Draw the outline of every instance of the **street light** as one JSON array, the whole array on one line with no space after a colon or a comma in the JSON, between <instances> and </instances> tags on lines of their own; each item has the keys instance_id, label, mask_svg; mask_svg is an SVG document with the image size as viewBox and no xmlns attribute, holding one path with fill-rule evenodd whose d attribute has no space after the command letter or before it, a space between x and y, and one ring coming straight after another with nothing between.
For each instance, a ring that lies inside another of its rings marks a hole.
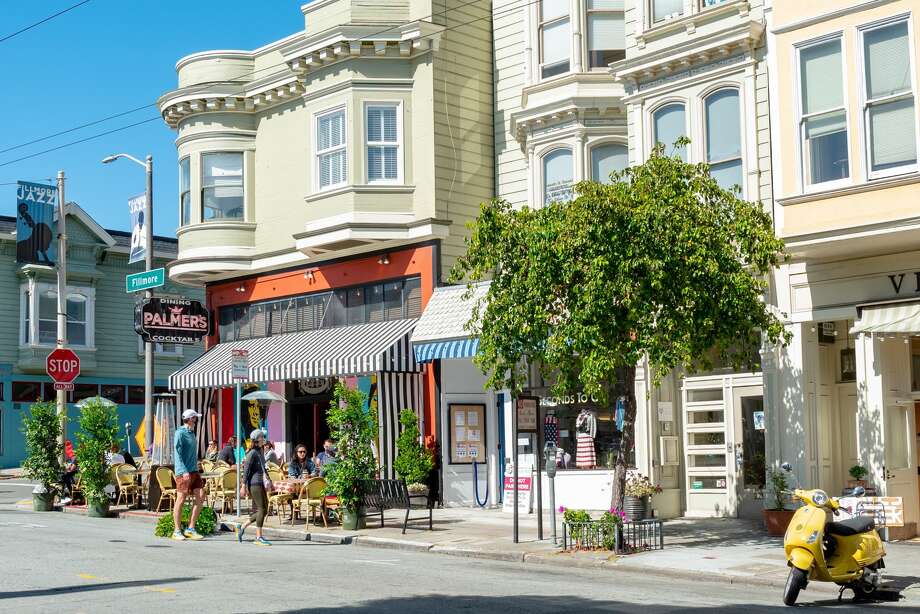
<instances>
[{"instance_id":1,"label":"street light","mask_svg":"<svg viewBox=\"0 0 920 614\"><path fill-rule=\"evenodd\" d=\"M101 162L107 164L121 158L127 159L145 168L146 176L145 205L145 240L146 244L145 257L145 266L147 271L153 270L153 202L153 155L147 155L145 163L129 154L120 153L107 156ZM148 341L144 341L145 380L144 405L145 453L149 453L152 446L154 428L153 423L154 408L153 403L154 369L153 353L154 345ZM150 300L153 296L152 289L146 289L145 298Z\"/></svg>"}]
</instances>

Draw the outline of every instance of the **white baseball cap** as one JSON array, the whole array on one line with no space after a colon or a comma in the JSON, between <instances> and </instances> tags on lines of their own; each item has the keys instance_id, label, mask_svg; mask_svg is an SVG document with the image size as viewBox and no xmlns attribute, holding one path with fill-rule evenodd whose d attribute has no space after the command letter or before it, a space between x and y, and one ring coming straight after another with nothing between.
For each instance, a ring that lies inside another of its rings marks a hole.
<instances>
[{"instance_id":1,"label":"white baseball cap","mask_svg":"<svg viewBox=\"0 0 920 614\"><path fill-rule=\"evenodd\" d=\"M186 409L182 414L182 422L189 420L191 418L195 417L199 418L203 415L197 412L193 409Z\"/></svg>"}]
</instances>

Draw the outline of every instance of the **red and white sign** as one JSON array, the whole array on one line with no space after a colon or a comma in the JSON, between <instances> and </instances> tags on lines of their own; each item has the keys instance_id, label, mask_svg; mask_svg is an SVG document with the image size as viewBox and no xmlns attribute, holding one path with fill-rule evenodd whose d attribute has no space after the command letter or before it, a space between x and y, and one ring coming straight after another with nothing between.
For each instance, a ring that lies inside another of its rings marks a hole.
<instances>
[{"instance_id":1,"label":"red and white sign","mask_svg":"<svg viewBox=\"0 0 920 614\"><path fill-rule=\"evenodd\" d=\"M55 391L72 391L76 388L73 383L63 383L55 382L53 386Z\"/></svg>"},{"instance_id":2,"label":"red and white sign","mask_svg":"<svg viewBox=\"0 0 920 614\"><path fill-rule=\"evenodd\" d=\"M518 476L518 509L528 514L531 509L533 493L532 487L533 481L533 477L528 477ZM514 507L514 478L510 475L504 476L503 491L503 511L513 511Z\"/></svg>"},{"instance_id":3,"label":"red and white sign","mask_svg":"<svg viewBox=\"0 0 920 614\"><path fill-rule=\"evenodd\" d=\"M233 349L231 352L231 375L233 380L249 380L249 351L246 349Z\"/></svg>"},{"instance_id":4,"label":"red and white sign","mask_svg":"<svg viewBox=\"0 0 920 614\"><path fill-rule=\"evenodd\" d=\"M48 356L46 360L46 371L49 376L55 383L70 384L80 375L80 360L77 354L71 350L66 348L59 348L52 351Z\"/></svg>"}]
</instances>

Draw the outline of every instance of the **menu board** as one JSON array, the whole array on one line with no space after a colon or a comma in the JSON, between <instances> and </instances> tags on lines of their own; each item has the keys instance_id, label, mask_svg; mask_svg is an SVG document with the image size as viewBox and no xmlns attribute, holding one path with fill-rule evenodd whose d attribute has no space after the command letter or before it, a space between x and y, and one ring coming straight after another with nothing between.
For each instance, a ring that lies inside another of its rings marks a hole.
<instances>
[{"instance_id":1,"label":"menu board","mask_svg":"<svg viewBox=\"0 0 920 614\"><path fill-rule=\"evenodd\" d=\"M448 409L450 444L450 464L470 464L474 461L484 463L486 462L485 434L485 405L479 404L450 404Z\"/></svg>"}]
</instances>

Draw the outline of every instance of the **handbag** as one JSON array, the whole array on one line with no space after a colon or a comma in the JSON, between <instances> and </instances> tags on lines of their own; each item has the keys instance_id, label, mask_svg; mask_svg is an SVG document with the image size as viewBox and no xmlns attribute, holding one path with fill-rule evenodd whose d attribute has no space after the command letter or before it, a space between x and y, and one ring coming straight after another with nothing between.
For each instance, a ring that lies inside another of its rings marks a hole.
<instances>
[{"instance_id":1,"label":"handbag","mask_svg":"<svg viewBox=\"0 0 920 614\"><path fill-rule=\"evenodd\" d=\"M265 464L264 457L260 456L260 461L262 465L263 475L263 486L267 494L272 493L274 489L274 485L268 474L268 472Z\"/></svg>"}]
</instances>

